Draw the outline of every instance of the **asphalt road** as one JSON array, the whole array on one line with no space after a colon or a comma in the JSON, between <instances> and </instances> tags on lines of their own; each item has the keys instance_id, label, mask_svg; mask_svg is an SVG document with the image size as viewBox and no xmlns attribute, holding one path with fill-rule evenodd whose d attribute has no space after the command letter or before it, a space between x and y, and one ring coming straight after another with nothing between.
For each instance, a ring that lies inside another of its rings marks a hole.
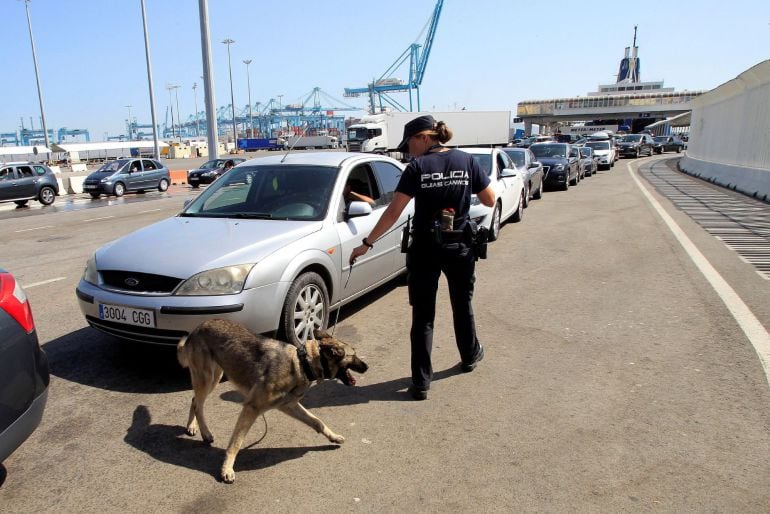
<instances>
[{"instance_id":1,"label":"asphalt road","mask_svg":"<svg viewBox=\"0 0 770 514\"><path fill-rule=\"evenodd\" d=\"M764 327L770 326L770 281L661 194L645 178L655 167L672 165L675 159L667 155L623 162L563 192L549 192L529 206L521 223L507 225L478 266L475 305L479 337L486 347L486 358L472 374L460 374L446 287L440 288L434 348L435 380L427 402L411 402L405 391L409 381L409 309L403 280L342 309L336 336L355 345L371 367L353 389L330 381L311 390L304 404L348 441L340 447L276 411L257 421L236 461L236 483L228 486L217 479L223 453L240 408L228 382L221 383L207 404L209 423L216 438L212 447L183 434L190 400L189 379L170 350L121 344L85 325L73 293L87 258L101 244L177 212L192 193L185 187L117 200L74 199L72 209L13 209L0 211L0 265L14 272L30 296L41 341L49 357L52 377L48 406L40 428L0 468L0 512L333 512L702 511L767 512L770 508L770 392L767 374L747 334L634 180L647 190ZM753 202L736 194L736 202Z\"/></svg>"}]
</instances>

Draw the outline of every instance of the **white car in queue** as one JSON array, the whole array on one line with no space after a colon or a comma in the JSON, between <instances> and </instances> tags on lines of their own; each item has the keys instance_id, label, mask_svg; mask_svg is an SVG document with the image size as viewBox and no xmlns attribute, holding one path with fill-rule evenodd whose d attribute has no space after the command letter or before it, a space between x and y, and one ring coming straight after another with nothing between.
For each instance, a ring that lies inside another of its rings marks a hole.
<instances>
[{"instance_id":1,"label":"white car in queue","mask_svg":"<svg viewBox=\"0 0 770 514\"><path fill-rule=\"evenodd\" d=\"M499 148L463 148L462 150L471 154L482 169L489 177L495 193L495 203L493 207L488 207L482 204L475 194L472 197L469 215L479 226L486 226L489 230L489 240L493 241L498 238L502 222L510 218L516 223L523 219L525 200L524 176L522 171L517 170L513 162L503 149Z\"/></svg>"},{"instance_id":2,"label":"white car in queue","mask_svg":"<svg viewBox=\"0 0 770 514\"><path fill-rule=\"evenodd\" d=\"M123 339L149 343L174 345L203 321L213 318L226 318L242 324L255 333L275 334L293 343L310 339L313 329L326 328L331 311L405 272L405 255L400 252L401 231L397 228L384 236L351 268L347 261L352 251L373 228L392 198L404 166L392 158L368 154L325 152L268 156L241 163L206 189L176 216L150 225L99 248L89 260L75 292L82 312L90 326ZM346 202L343 197L346 185L374 202ZM415 211L410 201L396 227Z\"/></svg>"}]
</instances>

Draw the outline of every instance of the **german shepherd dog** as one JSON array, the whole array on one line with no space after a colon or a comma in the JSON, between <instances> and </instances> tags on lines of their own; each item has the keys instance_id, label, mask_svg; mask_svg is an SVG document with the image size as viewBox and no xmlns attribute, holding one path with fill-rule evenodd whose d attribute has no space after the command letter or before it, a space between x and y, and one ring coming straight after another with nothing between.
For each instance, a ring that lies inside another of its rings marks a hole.
<instances>
[{"instance_id":1,"label":"german shepherd dog","mask_svg":"<svg viewBox=\"0 0 770 514\"><path fill-rule=\"evenodd\" d=\"M220 381L224 373L244 397L243 406L227 448L221 471L222 481L232 483L235 477L233 464L247 433L259 415L271 409L278 409L321 433L332 443L340 444L344 442L344 437L335 433L299 403L315 380L336 379L351 387L356 382L349 370L364 373L368 368L367 364L356 356L354 348L320 331L314 332L314 339L305 342L306 363L302 362L297 348L290 344L251 333L242 325L227 320L215 319L204 322L178 343L177 354L182 367L189 368L194 395L192 401L186 430L189 435L196 435L199 426L203 441L210 444L214 438L207 425L204 414L204 404L207 397Z\"/></svg>"}]
</instances>

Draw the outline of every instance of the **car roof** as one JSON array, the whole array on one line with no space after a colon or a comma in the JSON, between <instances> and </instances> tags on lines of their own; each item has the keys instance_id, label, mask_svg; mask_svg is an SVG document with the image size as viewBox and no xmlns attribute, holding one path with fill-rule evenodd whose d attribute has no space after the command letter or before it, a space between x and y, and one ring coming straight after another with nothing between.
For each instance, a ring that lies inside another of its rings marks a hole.
<instances>
[{"instance_id":1,"label":"car roof","mask_svg":"<svg viewBox=\"0 0 770 514\"><path fill-rule=\"evenodd\" d=\"M503 150L500 148L475 147L467 147L460 150L473 154L490 154L494 152L494 150Z\"/></svg>"},{"instance_id":2,"label":"car roof","mask_svg":"<svg viewBox=\"0 0 770 514\"><path fill-rule=\"evenodd\" d=\"M514 152L525 153L527 149L528 148L514 147L505 147L501 149L506 152L512 151Z\"/></svg>"},{"instance_id":3,"label":"car roof","mask_svg":"<svg viewBox=\"0 0 770 514\"><path fill-rule=\"evenodd\" d=\"M376 155L351 152L299 152L286 154L282 152L280 154L260 157L250 159L240 164L257 165L290 164L297 165L310 165L340 167L346 161L353 159L372 159ZM399 163L393 158L376 156L381 159L395 163Z\"/></svg>"}]
</instances>

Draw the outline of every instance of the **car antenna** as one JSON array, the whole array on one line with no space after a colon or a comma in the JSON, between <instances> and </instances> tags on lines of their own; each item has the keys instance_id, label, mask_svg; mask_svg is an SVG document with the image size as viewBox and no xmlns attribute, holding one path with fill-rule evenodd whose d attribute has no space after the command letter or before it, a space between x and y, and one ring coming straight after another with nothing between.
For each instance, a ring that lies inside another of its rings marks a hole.
<instances>
[{"instance_id":1,"label":"car antenna","mask_svg":"<svg viewBox=\"0 0 770 514\"><path fill-rule=\"evenodd\" d=\"M309 124L310 123L306 122L305 127L299 137L295 139L294 143L288 150L279 163L283 163L288 155L290 154L294 147L305 134L308 128L309 128Z\"/></svg>"}]
</instances>

